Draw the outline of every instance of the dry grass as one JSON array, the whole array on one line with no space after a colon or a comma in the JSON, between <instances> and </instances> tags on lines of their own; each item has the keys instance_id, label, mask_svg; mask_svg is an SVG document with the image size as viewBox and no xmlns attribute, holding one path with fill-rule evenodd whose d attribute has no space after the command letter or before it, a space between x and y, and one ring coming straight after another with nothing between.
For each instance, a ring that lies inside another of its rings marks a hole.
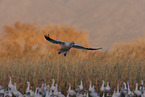
<instances>
[{"instance_id":1,"label":"dry grass","mask_svg":"<svg viewBox=\"0 0 145 97\"><path fill-rule=\"evenodd\" d=\"M74 49L65 57L62 55L58 55L56 51L59 47L48 42L44 39L43 35L47 32L54 38L66 41L70 41L75 40L76 43L79 43L84 45L89 46L88 41L87 32L82 31L78 32L74 28L63 25L50 25L50 24L40 27L35 24L22 23L18 22L11 26L8 25L4 27L4 33L2 33L0 39L1 41L0 46L1 50L0 63L0 84L7 87L9 80L9 76L12 76L12 80L17 83L18 90L24 93L27 86L26 82L29 80L34 90L34 88L41 85L41 80L44 79L47 84L51 84L51 80L53 77L56 81L62 88L63 93L67 93L66 92L68 88L68 83L71 83L73 88L77 86L80 82L81 78L83 78L83 83L85 88L88 89L90 79L95 85L97 93L101 85L101 80L109 81L112 89L119 83L120 85L124 81L130 80L131 84L131 89L134 89L135 82L139 82L143 79L145 82L145 74L144 76L145 70L145 46L142 44L145 44L145 39L140 38L130 43L117 43L113 48L112 52L102 51L95 52L89 51L76 50ZM79 35L80 39L76 38Z\"/></svg>"}]
</instances>

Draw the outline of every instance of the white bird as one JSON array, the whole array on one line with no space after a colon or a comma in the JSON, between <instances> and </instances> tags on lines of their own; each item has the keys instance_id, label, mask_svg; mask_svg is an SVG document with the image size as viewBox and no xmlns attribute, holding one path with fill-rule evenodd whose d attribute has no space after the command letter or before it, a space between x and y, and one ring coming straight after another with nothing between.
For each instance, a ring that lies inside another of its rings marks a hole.
<instances>
[{"instance_id":1,"label":"white bird","mask_svg":"<svg viewBox=\"0 0 145 97\"><path fill-rule=\"evenodd\" d=\"M47 40L52 43L57 44L58 44L62 47L61 48L57 50L58 54L64 54L65 57L67 53L68 53L71 48L83 49L88 50L98 50L103 48L89 48L82 45L76 44L75 45L74 41L70 42L66 42L59 40L55 40L49 37L49 33L48 35L44 35L46 40Z\"/></svg>"},{"instance_id":2,"label":"white bird","mask_svg":"<svg viewBox=\"0 0 145 97\"><path fill-rule=\"evenodd\" d=\"M107 82L107 87L106 85L105 89L107 92L111 90L110 89L109 82Z\"/></svg>"},{"instance_id":3,"label":"white bird","mask_svg":"<svg viewBox=\"0 0 145 97\"><path fill-rule=\"evenodd\" d=\"M58 95L58 88L57 90L58 86L59 85L55 84L55 89L53 93L55 97L56 96Z\"/></svg>"},{"instance_id":4,"label":"white bird","mask_svg":"<svg viewBox=\"0 0 145 97\"><path fill-rule=\"evenodd\" d=\"M100 96L97 92L93 91L90 93L90 96L93 97L100 97Z\"/></svg>"},{"instance_id":5,"label":"white bird","mask_svg":"<svg viewBox=\"0 0 145 97\"><path fill-rule=\"evenodd\" d=\"M18 97L23 95L21 94L23 93L20 93L16 88L16 83L14 83L14 88L11 89L11 91L13 95Z\"/></svg>"},{"instance_id":6,"label":"white bird","mask_svg":"<svg viewBox=\"0 0 145 97\"><path fill-rule=\"evenodd\" d=\"M26 94L32 96L35 94L31 89L30 91L30 84L27 80L28 87L27 85Z\"/></svg>"},{"instance_id":7,"label":"white bird","mask_svg":"<svg viewBox=\"0 0 145 97\"><path fill-rule=\"evenodd\" d=\"M134 94L130 89L129 85L129 81L127 82L128 90L128 94L129 96L133 96Z\"/></svg>"},{"instance_id":8,"label":"white bird","mask_svg":"<svg viewBox=\"0 0 145 97\"><path fill-rule=\"evenodd\" d=\"M91 92L95 90L93 88L92 85L92 81L90 81L89 91Z\"/></svg>"},{"instance_id":9,"label":"white bird","mask_svg":"<svg viewBox=\"0 0 145 97\"><path fill-rule=\"evenodd\" d=\"M49 91L48 89L47 92L45 96L46 97L52 97L52 90Z\"/></svg>"},{"instance_id":10,"label":"white bird","mask_svg":"<svg viewBox=\"0 0 145 97\"><path fill-rule=\"evenodd\" d=\"M68 92L66 97L69 97L69 93Z\"/></svg>"},{"instance_id":11,"label":"white bird","mask_svg":"<svg viewBox=\"0 0 145 97\"><path fill-rule=\"evenodd\" d=\"M136 87L134 92L137 96L141 96L141 91L138 90L138 83L136 83Z\"/></svg>"},{"instance_id":12,"label":"white bird","mask_svg":"<svg viewBox=\"0 0 145 97\"><path fill-rule=\"evenodd\" d=\"M121 97L123 96L127 96L127 87L125 90L126 84L125 82L125 87L123 87L124 84L121 85L121 88L120 93Z\"/></svg>"},{"instance_id":13,"label":"white bird","mask_svg":"<svg viewBox=\"0 0 145 97\"><path fill-rule=\"evenodd\" d=\"M1 93L3 95L5 91L4 86L3 88L0 84L0 97L1 97Z\"/></svg>"},{"instance_id":14,"label":"white bird","mask_svg":"<svg viewBox=\"0 0 145 97\"><path fill-rule=\"evenodd\" d=\"M115 88L112 96L113 97L117 97L115 90Z\"/></svg>"},{"instance_id":15,"label":"white bird","mask_svg":"<svg viewBox=\"0 0 145 97\"><path fill-rule=\"evenodd\" d=\"M26 90L26 94L30 94L30 84L27 80L27 85L28 85Z\"/></svg>"},{"instance_id":16,"label":"white bird","mask_svg":"<svg viewBox=\"0 0 145 97\"><path fill-rule=\"evenodd\" d=\"M39 94L38 90L40 89L37 87L34 94L34 97L43 97Z\"/></svg>"},{"instance_id":17,"label":"white bird","mask_svg":"<svg viewBox=\"0 0 145 97\"><path fill-rule=\"evenodd\" d=\"M5 91L4 96L5 97L12 97L12 93L8 90L9 91Z\"/></svg>"},{"instance_id":18,"label":"white bird","mask_svg":"<svg viewBox=\"0 0 145 97\"><path fill-rule=\"evenodd\" d=\"M119 83L117 86L117 90L116 95L118 97L120 97L119 87Z\"/></svg>"},{"instance_id":19,"label":"white bird","mask_svg":"<svg viewBox=\"0 0 145 97\"><path fill-rule=\"evenodd\" d=\"M123 82L124 88L124 90L127 90L126 84L127 83Z\"/></svg>"},{"instance_id":20,"label":"white bird","mask_svg":"<svg viewBox=\"0 0 145 97\"><path fill-rule=\"evenodd\" d=\"M81 84L79 85L79 89L82 90L83 90L83 83L81 78Z\"/></svg>"},{"instance_id":21,"label":"white bird","mask_svg":"<svg viewBox=\"0 0 145 97\"><path fill-rule=\"evenodd\" d=\"M143 87L144 89L143 84L143 80L141 80L141 84L139 88L139 90L142 90L140 91L144 90Z\"/></svg>"},{"instance_id":22,"label":"white bird","mask_svg":"<svg viewBox=\"0 0 145 97\"><path fill-rule=\"evenodd\" d=\"M102 92L105 90L104 83L105 85L105 81L103 79L102 81L102 85L100 89Z\"/></svg>"},{"instance_id":23,"label":"white bird","mask_svg":"<svg viewBox=\"0 0 145 97\"><path fill-rule=\"evenodd\" d=\"M52 81L51 90L53 90L54 91L56 87L54 86L55 80L53 78Z\"/></svg>"},{"instance_id":24,"label":"white bird","mask_svg":"<svg viewBox=\"0 0 145 97\"><path fill-rule=\"evenodd\" d=\"M75 96L76 94L77 93L73 90L71 90L71 84L69 84L69 88L67 92L70 96Z\"/></svg>"},{"instance_id":25,"label":"white bird","mask_svg":"<svg viewBox=\"0 0 145 97\"><path fill-rule=\"evenodd\" d=\"M8 85L8 89L11 90L13 87L14 89L14 86L11 81L11 75L9 78L10 80Z\"/></svg>"}]
</instances>

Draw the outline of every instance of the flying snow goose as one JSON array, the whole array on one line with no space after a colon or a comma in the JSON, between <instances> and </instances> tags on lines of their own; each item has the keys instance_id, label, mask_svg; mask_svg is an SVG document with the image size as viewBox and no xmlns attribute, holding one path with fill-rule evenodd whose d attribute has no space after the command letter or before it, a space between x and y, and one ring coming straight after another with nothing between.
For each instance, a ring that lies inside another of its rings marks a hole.
<instances>
[{"instance_id":1,"label":"flying snow goose","mask_svg":"<svg viewBox=\"0 0 145 97\"><path fill-rule=\"evenodd\" d=\"M88 50L98 50L103 48L89 48L82 45L76 44L75 45L74 41L70 42L66 42L59 40L55 40L49 37L49 33L48 35L44 35L46 40L47 40L52 43L57 44L58 44L62 47L61 48L57 50L58 54L64 54L65 57L66 55L72 47L73 48Z\"/></svg>"}]
</instances>

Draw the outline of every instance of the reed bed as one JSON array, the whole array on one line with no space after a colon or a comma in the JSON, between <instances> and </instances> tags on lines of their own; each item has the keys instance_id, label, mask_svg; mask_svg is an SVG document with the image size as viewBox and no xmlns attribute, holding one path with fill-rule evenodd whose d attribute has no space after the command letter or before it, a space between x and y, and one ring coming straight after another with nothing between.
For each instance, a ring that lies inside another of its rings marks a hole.
<instances>
[{"instance_id":1,"label":"reed bed","mask_svg":"<svg viewBox=\"0 0 145 97\"><path fill-rule=\"evenodd\" d=\"M44 79L46 83L51 85L52 81L51 79L55 79L56 83L61 87L62 93L66 94L68 88L68 84L71 83L73 89L80 84L80 80L83 79L83 84L85 89L89 89L89 84L90 80L95 86L96 91L100 93L100 89L102 80L109 81L112 91L117 85L129 80L130 84L130 87L133 91L135 88L135 84L136 82L140 83L140 80L145 80L145 48L142 44L145 44L144 38L139 38L134 41L130 43L116 43L113 48L111 52L105 51L96 51L96 52L80 50L76 50L74 49L69 52L65 58L63 55L58 55L56 51L59 47L51 44L46 41L43 36L47 32L52 35L52 37L62 40L66 41L70 41L75 39L77 43L81 43L83 45L89 46L88 41L87 32L81 31L76 31L75 28L69 27L64 25L62 26L56 25L52 25L48 24L43 27L40 27L35 24L22 23L18 22L11 26L8 25L4 27L4 31L0 38L1 42L1 46L0 67L0 85L7 87L9 80L9 76L12 76L12 81L16 82L18 90L24 93L27 86L27 81L29 81L34 91L36 87L41 86L42 82L41 80ZM77 36L80 35L81 39L79 41L74 37ZM66 38L63 38L65 33ZM66 37L70 35L71 38ZM82 40L86 40L85 42Z\"/></svg>"}]
</instances>

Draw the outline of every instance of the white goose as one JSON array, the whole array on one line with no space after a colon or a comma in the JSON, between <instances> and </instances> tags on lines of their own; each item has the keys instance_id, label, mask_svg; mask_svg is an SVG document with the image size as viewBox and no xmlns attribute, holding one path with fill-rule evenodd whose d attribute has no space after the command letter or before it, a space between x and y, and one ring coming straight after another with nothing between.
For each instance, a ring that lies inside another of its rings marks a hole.
<instances>
[{"instance_id":1,"label":"white goose","mask_svg":"<svg viewBox=\"0 0 145 97\"><path fill-rule=\"evenodd\" d=\"M48 89L47 92L45 96L46 97L52 97L52 90L49 91Z\"/></svg>"},{"instance_id":2,"label":"white goose","mask_svg":"<svg viewBox=\"0 0 145 97\"><path fill-rule=\"evenodd\" d=\"M5 97L12 97L12 93L8 90L9 91L5 91L4 96Z\"/></svg>"},{"instance_id":3,"label":"white goose","mask_svg":"<svg viewBox=\"0 0 145 97\"><path fill-rule=\"evenodd\" d=\"M26 94L27 95L33 96L35 93L31 90L30 89L30 82L27 81L28 87L27 85Z\"/></svg>"},{"instance_id":4,"label":"white goose","mask_svg":"<svg viewBox=\"0 0 145 97\"><path fill-rule=\"evenodd\" d=\"M123 82L124 88L124 90L127 90L126 84L127 83Z\"/></svg>"},{"instance_id":5,"label":"white goose","mask_svg":"<svg viewBox=\"0 0 145 97\"><path fill-rule=\"evenodd\" d=\"M80 91L83 90L83 83L81 78L81 84L79 86Z\"/></svg>"},{"instance_id":6,"label":"white goose","mask_svg":"<svg viewBox=\"0 0 145 97\"><path fill-rule=\"evenodd\" d=\"M105 89L108 93L110 90L109 82L107 82L107 87L106 85Z\"/></svg>"},{"instance_id":7,"label":"white goose","mask_svg":"<svg viewBox=\"0 0 145 97\"><path fill-rule=\"evenodd\" d=\"M91 92L95 90L93 88L92 85L92 81L90 81L89 91Z\"/></svg>"},{"instance_id":8,"label":"white goose","mask_svg":"<svg viewBox=\"0 0 145 97\"><path fill-rule=\"evenodd\" d=\"M30 94L30 84L27 80L27 85L28 85L26 90L26 94Z\"/></svg>"},{"instance_id":9,"label":"white goose","mask_svg":"<svg viewBox=\"0 0 145 97\"><path fill-rule=\"evenodd\" d=\"M0 97L2 93L2 95L3 95L5 91L4 86L3 88L0 84Z\"/></svg>"},{"instance_id":10,"label":"white goose","mask_svg":"<svg viewBox=\"0 0 145 97\"><path fill-rule=\"evenodd\" d=\"M119 83L117 86L117 90L116 95L118 97L120 97L119 87Z\"/></svg>"},{"instance_id":11,"label":"white goose","mask_svg":"<svg viewBox=\"0 0 145 97\"><path fill-rule=\"evenodd\" d=\"M134 94L130 89L129 85L129 81L127 82L128 90L128 94L129 96L133 96Z\"/></svg>"},{"instance_id":12,"label":"white goose","mask_svg":"<svg viewBox=\"0 0 145 97\"><path fill-rule=\"evenodd\" d=\"M53 90L54 91L56 87L54 86L55 80L53 78L52 81L51 90Z\"/></svg>"},{"instance_id":13,"label":"white goose","mask_svg":"<svg viewBox=\"0 0 145 97\"><path fill-rule=\"evenodd\" d=\"M34 94L34 97L43 97L39 94L38 90L40 89L37 87Z\"/></svg>"},{"instance_id":14,"label":"white goose","mask_svg":"<svg viewBox=\"0 0 145 97\"><path fill-rule=\"evenodd\" d=\"M90 93L90 96L93 97L100 97L100 96L97 92L93 91Z\"/></svg>"},{"instance_id":15,"label":"white goose","mask_svg":"<svg viewBox=\"0 0 145 97\"><path fill-rule=\"evenodd\" d=\"M15 96L20 97L21 96L22 97L22 93L19 92L16 88L16 83L14 83L14 88L11 89L12 94Z\"/></svg>"},{"instance_id":16,"label":"white goose","mask_svg":"<svg viewBox=\"0 0 145 97\"><path fill-rule=\"evenodd\" d=\"M11 75L9 78L10 80L8 85L8 89L11 90L13 87L14 89L14 86L11 81Z\"/></svg>"},{"instance_id":17,"label":"white goose","mask_svg":"<svg viewBox=\"0 0 145 97\"><path fill-rule=\"evenodd\" d=\"M105 90L104 83L105 85L105 81L103 79L102 81L102 85L100 89L102 92Z\"/></svg>"},{"instance_id":18,"label":"white goose","mask_svg":"<svg viewBox=\"0 0 145 97\"><path fill-rule=\"evenodd\" d=\"M64 54L65 57L66 55L69 51L71 48L83 49L88 50L98 50L103 48L90 48L77 44L74 43L74 41L70 42L66 42L59 40L55 40L49 37L49 33L48 35L44 35L46 40L48 40L50 42L55 44L59 44L61 47L61 48L57 50L58 54Z\"/></svg>"},{"instance_id":19,"label":"white goose","mask_svg":"<svg viewBox=\"0 0 145 97\"><path fill-rule=\"evenodd\" d=\"M114 90L112 97L117 97L115 90L115 87Z\"/></svg>"},{"instance_id":20,"label":"white goose","mask_svg":"<svg viewBox=\"0 0 145 97\"><path fill-rule=\"evenodd\" d=\"M121 85L120 95L122 96L126 96L127 94L127 93L126 82L124 87L124 84Z\"/></svg>"},{"instance_id":21,"label":"white goose","mask_svg":"<svg viewBox=\"0 0 145 97\"><path fill-rule=\"evenodd\" d=\"M134 92L137 96L141 96L141 91L138 90L138 83L136 83L136 87Z\"/></svg>"},{"instance_id":22,"label":"white goose","mask_svg":"<svg viewBox=\"0 0 145 97\"><path fill-rule=\"evenodd\" d=\"M55 84L55 89L53 93L55 97L56 96L58 95L58 86L59 85Z\"/></svg>"},{"instance_id":23,"label":"white goose","mask_svg":"<svg viewBox=\"0 0 145 97\"><path fill-rule=\"evenodd\" d=\"M142 90L140 91L144 90L143 84L143 80L141 80L141 84L139 88L139 90Z\"/></svg>"},{"instance_id":24,"label":"white goose","mask_svg":"<svg viewBox=\"0 0 145 97\"><path fill-rule=\"evenodd\" d=\"M61 87L59 87L58 96L59 97L65 97L61 92Z\"/></svg>"},{"instance_id":25,"label":"white goose","mask_svg":"<svg viewBox=\"0 0 145 97\"><path fill-rule=\"evenodd\" d=\"M69 84L69 88L67 92L70 96L75 96L76 94L77 93L73 90L71 90L71 84Z\"/></svg>"}]
</instances>

